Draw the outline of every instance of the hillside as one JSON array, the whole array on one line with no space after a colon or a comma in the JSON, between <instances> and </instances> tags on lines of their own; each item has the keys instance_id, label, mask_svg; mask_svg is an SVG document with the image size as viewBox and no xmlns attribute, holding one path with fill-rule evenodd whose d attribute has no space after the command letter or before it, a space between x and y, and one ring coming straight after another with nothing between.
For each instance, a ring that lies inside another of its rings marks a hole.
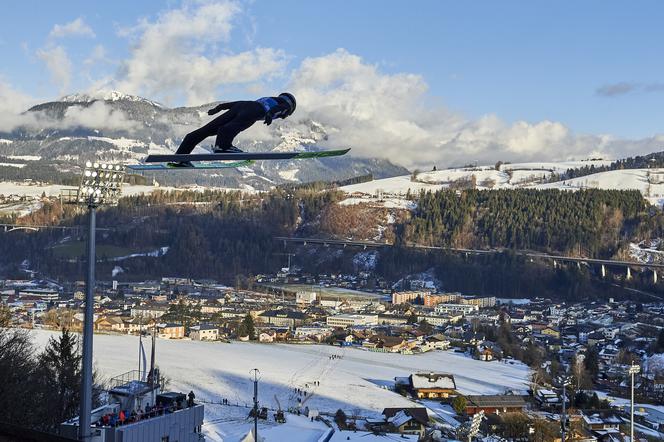
<instances>
[{"instance_id":1,"label":"hillside","mask_svg":"<svg viewBox=\"0 0 664 442\"><path fill-rule=\"evenodd\" d=\"M523 163L500 165L497 169L491 166L469 167L423 172L382 179L378 179L363 183L345 186L341 188L349 197L344 204L367 202L388 207L408 207L404 201L411 195L416 195L421 191L435 191L448 188L457 189L516 189L523 188L568 190L591 189L616 190L638 190L650 203L661 207L664 202L664 168L623 169L604 171L569 179L557 180L570 171L593 166L599 168L612 164L612 161L600 160L552 163ZM377 201L380 195L383 201Z\"/></svg>"}]
</instances>

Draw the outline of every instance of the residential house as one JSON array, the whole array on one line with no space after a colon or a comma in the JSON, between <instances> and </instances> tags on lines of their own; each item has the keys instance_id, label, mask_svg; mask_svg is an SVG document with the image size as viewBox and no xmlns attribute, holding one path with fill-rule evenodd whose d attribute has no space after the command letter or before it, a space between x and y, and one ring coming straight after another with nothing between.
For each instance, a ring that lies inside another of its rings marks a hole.
<instances>
[{"instance_id":1,"label":"residential house","mask_svg":"<svg viewBox=\"0 0 664 442\"><path fill-rule=\"evenodd\" d=\"M184 337L185 333L184 326L179 324L168 323L168 324L157 324L158 333L158 337L162 339L180 339Z\"/></svg>"},{"instance_id":2,"label":"residential house","mask_svg":"<svg viewBox=\"0 0 664 442\"><path fill-rule=\"evenodd\" d=\"M430 399L434 398L446 398L452 395L456 395L456 383L452 374L429 372L431 373L415 373L410 375L410 385L412 390L419 399L426 398Z\"/></svg>"},{"instance_id":3,"label":"residential house","mask_svg":"<svg viewBox=\"0 0 664 442\"><path fill-rule=\"evenodd\" d=\"M203 341L213 341L219 339L219 331L218 327L212 325L206 324L200 324L191 327L189 336L192 340Z\"/></svg>"},{"instance_id":4,"label":"residential house","mask_svg":"<svg viewBox=\"0 0 664 442\"><path fill-rule=\"evenodd\" d=\"M420 438L424 437L429 420L426 408L422 407L414 407L412 408L387 408L383 410L382 414L385 420L388 431L404 434L416 435Z\"/></svg>"},{"instance_id":5,"label":"residential house","mask_svg":"<svg viewBox=\"0 0 664 442\"><path fill-rule=\"evenodd\" d=\"M470 395L465 397L467 401L465 412L471 416L481 411L487 414L495 414L517 412L522 412L526 410L527 404L523 396L517 395Z\"/></svg>"}]
</instances>

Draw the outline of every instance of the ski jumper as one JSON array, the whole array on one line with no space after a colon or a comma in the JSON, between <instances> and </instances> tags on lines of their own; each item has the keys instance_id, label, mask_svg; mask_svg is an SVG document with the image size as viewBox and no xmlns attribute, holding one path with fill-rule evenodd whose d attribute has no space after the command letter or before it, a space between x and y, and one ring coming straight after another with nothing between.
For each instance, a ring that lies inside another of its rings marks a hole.
<instances>
[{"instance_id":1,"label":"ski jumper","mask_svg":"<svg viewBox=\"0 0 664 442\"><path fill-rule=\"evenodd\" d=\"M194 147L208 137L216 135L215 149L225 150L231 148L234 138L241 132L247 129L257 122L262 120L268 125L276 118L284 118L293 112L287 100L281 97L264 97L254 101L239 101L223 103L210 110L208 114L213 114L223 110L227 111L204 126L189 133L185 136L175 154L190 154Z\"/></svg>"}]
</instances>

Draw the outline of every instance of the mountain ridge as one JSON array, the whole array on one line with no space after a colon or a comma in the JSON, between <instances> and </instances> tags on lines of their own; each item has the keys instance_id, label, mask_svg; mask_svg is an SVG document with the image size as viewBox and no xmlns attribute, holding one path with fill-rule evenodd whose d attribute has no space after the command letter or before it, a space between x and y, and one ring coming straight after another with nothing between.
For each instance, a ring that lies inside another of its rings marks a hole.
<instances>
[{"instance_id":1,"label":"mountain ridge","mask_svg":"<svg viewBox=\"0 0 664 442\"><path fill-rule=\"evenodd\" d=\"M0 157L31 157L33 161L26 161L21 177L48 181L48 174L37 171L49 166L78 170L78 165L88 160L118 161L128 163L137 163L150 153L169 153L174 151L185 134L209 121L207 110L216 103L209 103L197 106L170 108L148 99L115 91L100 91L93 93L70 94L54 101L37 104L22 114L23 121L9 132L0 132ZM279 184L327 180L341 180L368 174L378 177L388 177L408 173L407 169L382 159L347 157L319 160L270 162L269 167L260 162L249 167L252 172L229 170L223 174L182 171L177 174L160 174L160 182L171 185L192 184L231 187L246 187L263 190ZM317 149L320 143L326 144L330 127L309 119L294 118L274 123L268 139L243 138L237 143L244 151L304 151ZM211 141L205 140L198 149L204 148Z\"/></svg>"}]
</instances>

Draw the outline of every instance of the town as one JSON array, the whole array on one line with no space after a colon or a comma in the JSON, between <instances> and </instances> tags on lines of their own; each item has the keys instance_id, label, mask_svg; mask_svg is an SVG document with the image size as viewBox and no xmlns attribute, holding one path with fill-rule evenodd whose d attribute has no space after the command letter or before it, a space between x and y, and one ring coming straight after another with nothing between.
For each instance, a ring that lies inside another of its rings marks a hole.
<instances>
[{"instance_id":1,"label":"town","mask_svg":"<svg viewBox=\"0 0 664 442\"><path fill-rule=\"evenodd\" d=\"M401 281L396 288L362 273L355 275L306 275L294 266L273 274L239 279L233 288L214 281L169 277L156 281L133 282L99 281L95 295L94 324L95 334L155 336L164 340L217 341L219 345L236 341L250 341L258 344L323 345L344 349L346 358L356 352L393 353L417 359L430 352L449 352L487 364L526 365L529 373L521 388L506 389L498 394L465 394L457 385L460 373L451 365L404 373L382 386L411 401L410 407L390 407L370 412L347 409L313 410L304 406L309 392L294 388L301 397L290 411L329 421L341 436L351 431L366 435L400 433L416 440L445 440L478 436L499 438L490 440L560 440L561 421L569 441L619 441L632 431L630 394L634 394L633 431L643 440L660 440L664 435L664 303L608 300L584 303L563 303L548 299L501 299L440 292L427 279ZM26 279L0 281L1 325L25 329L81 331L83 326L84 283ZM266 411L260 417L270 420Z\"/></svg>"}]
</instances>

